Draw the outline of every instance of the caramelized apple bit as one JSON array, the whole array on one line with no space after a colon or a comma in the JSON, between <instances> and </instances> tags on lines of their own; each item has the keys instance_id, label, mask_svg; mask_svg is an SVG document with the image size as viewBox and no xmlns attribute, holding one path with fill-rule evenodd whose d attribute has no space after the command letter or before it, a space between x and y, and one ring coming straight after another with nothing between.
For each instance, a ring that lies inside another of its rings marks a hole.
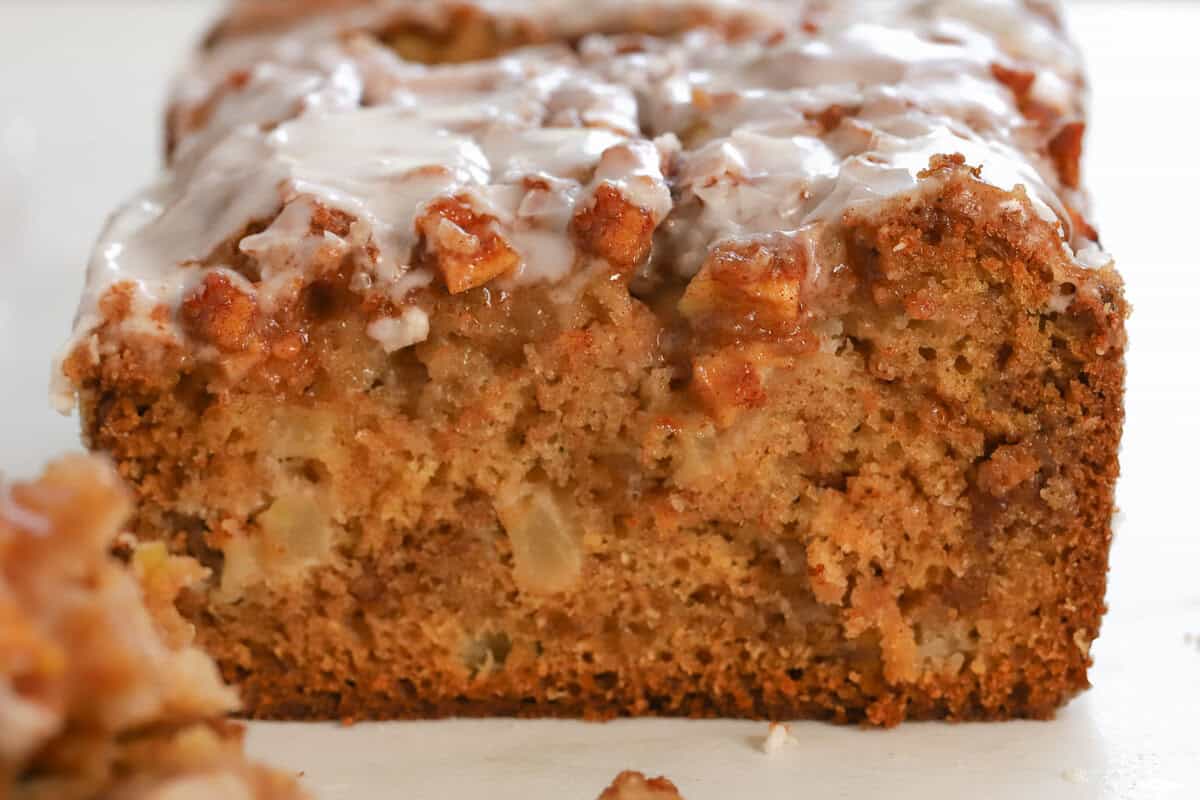
<instances>
[{"instance_id":1,"label":"caramelized apple bit","mask_svg":"<svg viewBox=\"0 0 1200 800\"><path fill-rule=\"evenodd\" d=\"M604 183L597 188L593 202L577 213L572 221L572 232L576 243L583 252L606 261L623 272L629 272L649 255L655 225L650 212L629 202L614 185Z\"/></svg>"},{"instance_id":2,"label":"caramelized apple bit","mask_svg":"<svg viewBox=\"0 0 1200 800\"><path fill-rule=\"evenodd\" d=\"M764 385L764 376L752 353L740 346L724 348L713 353L699 357L693 363L692 387L706 409L720 427L727 427L733 423L743 410L761 407L766 403L767 395Z\"/></svg>"},{"instance_id":3,"label":"caramelized apple bit","mask_svg":"<svg viewBox=\"0 0 1200 800\"><path fill-rule=\"evenodd\" d=\"M1048 127L1053 121L1061 116L1061 111L1037 100L1032 90L1037 77L1036 73L1031 71L1011 68L994 62L991 66L992 75L1012 92L1018 108L1026 118L1042 126Z\"/></svg>"},{"instance_id":4,"label":"caramelized apple bit","mask_svg":"<svg viewBox=\"0 0 1200 800\"><path fill-rule=\"evenodd\" d=\"M697 275L692 279L679 303L679 311L695 326L723 329L730 332L748 334L759 332L784 333L799 321L803 306L802 289L807 273L807 258L803 247L790 237L779 234L750 241L727 244L712 251Z\"/></svg>"},{"instance_id":5,"label":"caramelized apple bit","mask_svg":"<svg viewBox=\"0 0 1200 800\"><path fill-rule=\"evenodd\" d=\"M524 485L516 489L502 492L497 498L495 509L512 545L515 583L522 590L535 593L551 593L568 590L578 582L583 566L582 530L570 500L546 485Z\"/></svg>"},{"instance_id":6,"label":"caramelized apple bit","mask_svg":"<svg viewBox=\"0 0 1200 800\"><path fill-rule=\"evenodd\" d=\"M1020 104L1027 95L1035 82L1036 74L1030 71L1011 68L999 63L992 63L991 68L992 75L1000 82L1009 88Z\"/></svg>"},{"instance_id":7,"label":"caramelized apple bit","mask_svg":"<svg viewBox=\"0 0 1200 800\"><path fill-rule=\"evenodd\" d=\"M818 112L805 114L806 118L813 120L820 126L823 133L827 133L837 128L846 117L855 115L860 111L857 107L834 104Z\"/></svg>"},{"instance_id":8,"label":"caramelized apple bit","mask_svg":"<svg viewBox=\"0 0 1200 800\"><path fill-rule=\"evenodd\" d=\"M494 278L512 271L519 265L519 256L494 229L495 217L478 213L471 208L465 197L442 198L429 205L425 214L417 220L417 228L422 237L422 246L451 294L457 294L482 285Z\"/></svg>"},{"instance_id":9,"label":"caramelized apple bit","mask_svg":"<svg viewBox=\"0 0 1200 800\"><path fill-rule=\"evenodd\" d=\"M225 352L237 352L247 350L252 343L257 313L257 304L253 298L233 285L228 276L220 273L209 273L199 287L182 304L180 310L183 325L190 334L203 341L214 345Z\"/></svg>"},{"instance_id":10,"label":"caramelized apple bit","mask_svg":"<svg viewBox=\"0 0 1200 800\"><path fill-rule=\"evenodd\" d=\"M321 204L316 203L310 222L310 232L314 235L320 235L326 232L330 232L337 236L344 238L350 235L351 227L355 218L351 215L341 210L329 208Z\"/></svg>"},{"instance_id":11,"label":"caramelized apple bit","mask_svg":"<svg viewBox=\"0 0 1200 800\"><path fill-rule=\"evenodd\" d=\"M1065 124L1049 142L1048 147L1050 155L1054 162L1060 180L1069 188L1078 188L1080 183L1080 162L1085 125L1078 121Z\"/></svg>"}]
</instances>

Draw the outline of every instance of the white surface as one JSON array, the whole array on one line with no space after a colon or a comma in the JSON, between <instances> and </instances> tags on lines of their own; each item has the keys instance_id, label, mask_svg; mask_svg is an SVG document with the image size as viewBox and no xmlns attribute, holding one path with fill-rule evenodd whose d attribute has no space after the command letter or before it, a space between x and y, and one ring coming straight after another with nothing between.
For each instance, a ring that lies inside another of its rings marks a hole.
<instances>
[{"instance_id":1,"label":"white surface","mask_svg":"<svg viewBox=\"0 0 1200 800\"><path fill-rule=\"evenodd\" d=\"M1200 449L1200 223L1196 198L1200 175L1194 144L1200 124L1200 6L1145 2L1073 5L1073 27L1090 59L1095 93L1088 159L1102 237L1122 267L1136 312L1130 323L1128 414L1119 500L1124 515L1113 550L1108 615L1095 649L1094 689L1070 705L1055 722L981 725L913 724L886 733L803 723L792 728L798 743L767 757L761 750L763 723L641 720L600 725L564 722L467 721L354 726L254 725L250 739L252 751L305 774L304 780L323 800L405 798L590 799L622 768L671 776L690 800L734 798L1148 798L1168 800L1200 798L1200 520L1192 504L1199 491L1194 460ZM49 456L78 447L75 420L56 417L45 400L49 360L67 334L86 257L105 215L153 173L159 155L160 106L166 79L212 12L212 2L0 1L0 379L0 470L31 475Z\"/></svg>"}]
</instances>

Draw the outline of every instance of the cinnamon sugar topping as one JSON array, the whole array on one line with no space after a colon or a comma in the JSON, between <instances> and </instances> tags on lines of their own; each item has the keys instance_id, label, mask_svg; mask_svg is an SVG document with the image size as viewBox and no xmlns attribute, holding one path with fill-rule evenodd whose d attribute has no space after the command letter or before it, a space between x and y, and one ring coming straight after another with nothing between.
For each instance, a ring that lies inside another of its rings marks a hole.
<instances>
[{"instance_id":1,"label":"cinnamon sugar topping","mask_svg":"<svg viewBox=\"0 0 1200 800\"><path fill-rule=\"evenodd\" d=\"M332 255L353 257L352 290L385 298L398 318L420 301L414 290L462 292L494 281L504 288L562 280L585 263L601 259L627 275L637 266L688 278L728 243L829 224L940 179L930 158L958 153L982 182L1017 192L1031 219L1046 222L1080 264L1097 263L1078 175L1081 71L1053 16L1019 2L883 0L867 3L674 0L379 2L298 5L293 13L263 16L268 34L254 29L256 3L246 1L177 88L172 116L173 152L165 175L115 216L94 252L72 346L103 324L124 335L184 338L196 313L178 313L215 272L233 268L214 254L232 253L255 264L246 305L267 316L294 299ZM453 64L415 54L397 30L471 30L471 41L453 41ZM122 320L105 320L101 300L122 282L135 287ZM383 324L384 340L409 343L428 326ZM453 219L438 210L454 197ZM478 231L459 223L483 220Z\"/></svg>"}]
</instances>

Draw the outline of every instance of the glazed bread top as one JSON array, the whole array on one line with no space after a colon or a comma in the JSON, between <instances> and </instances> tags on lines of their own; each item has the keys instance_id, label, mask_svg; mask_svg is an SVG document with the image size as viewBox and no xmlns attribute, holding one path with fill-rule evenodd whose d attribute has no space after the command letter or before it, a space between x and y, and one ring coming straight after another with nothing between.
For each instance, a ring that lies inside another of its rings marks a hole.
<instances>
[{"instance_id":1,"label":"glazed bread top","mask_svg":"<svg viewBox=\"0 0 1200 800\"><path fill-rule=\"evenodd\" d=\"M799 280L798 305L814 307L822 280L840 268L838 249L824 246L830 231L899 197L919 198L953 176L1007 192L1001 212L1027 226L1030 235L1060 239L1063 269L1101 267L1110 261L1096 245L1079 182L1084 86L1078 55L1065 37L1054 5L1035 0L687 1L681 0L339 1L287 3L258 0L237 4L178 82L169 116L169 165L161 179L114 216L95 251L72 345L104 349L92 336L103 325L107 338L151 336L187 342L187 298L218 284L269 317L335 263L372 309L371 335L390 351L422 340L429 332L422 293L552 284L568 303L579 278L603 269L632 282L687 281L716 253L786 250Z\"/></svg>"}]
</instances>

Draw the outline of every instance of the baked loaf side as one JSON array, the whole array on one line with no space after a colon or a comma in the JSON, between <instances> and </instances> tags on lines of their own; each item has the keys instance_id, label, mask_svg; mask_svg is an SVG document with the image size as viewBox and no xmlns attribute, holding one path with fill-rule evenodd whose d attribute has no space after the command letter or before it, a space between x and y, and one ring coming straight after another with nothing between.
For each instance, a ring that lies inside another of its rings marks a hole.
<instances>
[{"instance_id":1,"label":"baked loaf side","mask_svg":"<svg viewBox=\"0 0 1200 800\"><path fill-rule=\"evenodd\" d=\"M257 717L391 717L469 714L812 716L892 725L904 718L1046 716L1087 683L1088 649L1100 626L1121 421L1125 308L1120 280L1096 240L1080 183L1083 77L1053 7L1035 2L521 2L399 2L241 6L213 35L179 84L170 116L170 165L162 180L116 216L98 247L64 372L64 406L78 400L88 445L111 454L138 494L136 532L199 558L214 574L180 604Z\"/></svg>"},{"instance_id":2,"label":"baked loaf side","mask_svg":"<svg viewBox=\"0 0 1200 800\"><path fill-rule=\"evenodd\" d=\"M160 541L133 548L117 543L117 532L131 505L117 475L101 461L75 455L52 464L38 481L0 486L0 796L14 800L164 800L188 797L235 797L259 800L299 800L304 796L291 778L248 762L242 753L240 727L223 719L238 706L235 692L221 683L215 663L191 644L192 628L176 611L173 601L180 588L202 577L204 569L191 559L169 556ZM116 545L130 561L123 565L109 552Z\"/></svg>"}]
</instances>

